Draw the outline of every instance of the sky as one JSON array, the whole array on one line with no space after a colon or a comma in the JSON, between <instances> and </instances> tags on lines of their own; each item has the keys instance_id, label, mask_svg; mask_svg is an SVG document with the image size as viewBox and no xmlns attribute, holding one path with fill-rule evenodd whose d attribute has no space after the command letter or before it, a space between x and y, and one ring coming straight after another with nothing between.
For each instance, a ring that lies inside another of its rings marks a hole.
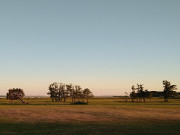
<instances>
[{"instance_id":1,"label":"sky","mask_svg":"<svg viewBox=\"0 0 180 135\"><path fill-rule=\"evenodd\" d=\"M88 88L96 95L124 95L125 92L131 92L131 86L139 83L144 84L145 89L152 90L163 90L162 80L167 80L180 87L180 7L180 0L15 0L0 0L0 95L5 95L10 88L22 88L26 95L47 95L49 84L54 82L71 83L75 85L79 85L83 88Z\"/></svg>"}]
</instances>

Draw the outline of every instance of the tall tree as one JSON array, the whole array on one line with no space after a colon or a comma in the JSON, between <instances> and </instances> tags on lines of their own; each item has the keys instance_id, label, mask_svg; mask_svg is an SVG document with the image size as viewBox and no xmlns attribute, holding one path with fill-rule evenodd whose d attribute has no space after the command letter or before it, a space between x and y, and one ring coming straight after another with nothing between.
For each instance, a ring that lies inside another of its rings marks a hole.
<instances>
[{"instance_id":1,"label":"tall tree","mask_svg":"<svg viewBox=\"0 0 180 135\"><path fill-rule=\"evenodd\" d=\"M130 94L130 97L132 101L133 103L136 98L137 98L136 89L134 85L131 87L132 91Z\"/></svg>"},{"instance_id":2,"label":"tall tree","mask_svg":"<svg viewBox=\"0 0 180 135\"><path fill-rule=\"evenodd\" d=\"M78 85L76 85L75 88L75 100L76 100L77 98L79 103L81 98L82 101L82 88ZM76 101L75 101L75 102L76 102Z\"/></svg>"},{"instance_id":3,"label":"tall tree","mask_svg":"<svg viewBox=\"0 0 180 135\"><path fill-rule=\"evenodd\" d=\"M164 79L163 84L164 89L163 94L164 98L164 102L168 102L168 100L170 97L174 97L176 95L176 91L173 91L177 89L177 86L175 85L171 85L171 83L169 81L165 80Z\"/></svg>"},{"instance_id":4,"label":"tall tree","mask_svg":"<svg viewBox=\"0 0 180 135\"><path fill-rule=\"evenodd\" d=\"M151 93L147 90L144 90L143 84L137 84L137 88L135 88L134 84L131 89L132 89L132 93L131 91L130 96L133 103L136 98L137 100L137 102L141 102L142 99L145 103L146 101L146 99L149 98ZM136 91L137 89L137 93Z\"/></svg>"},{"instance_id":5,"label":"tall tree","mask_svg":"<svg viewBox=\"0 0 180 135\"><path fill-rule=\"evenodd\" d=\"M83 90L83 97L86 98L88 104L88 99L93 96L91 91L87 88Z\"/></svg>"},{"instance_id":6,"label":"tall tree","mask_svg":"<svg viewBox=\"0 0 180 135\"><path fill-rule=\"evenodd\" d=\"M49 85L49 92L46 94L49 94L51 99L52 99L53 103L55 99L56 103L59 99L60 100L59 94L58 83L55 82Z\"/></svg>"},{"instance_id":7,"label":"tall tree","mask_svg":"<svg viewBox=\"0 0 180 135\"><path fill-rule=\"evenodd\" d=\"M56 82L49 85L49 92L46 94L49 94L51 99L52 99L53 102L55 99L56 103L58 101L62 101L62 99L65 103L66 101L69 97L72 101L72 103L76 103L77 101L80 102L84 102L85 97L86 98L88 103L89 96L90 97L92 97L92 93L87 87L85 90L81 90L83 89L78 85L67 84L59 83Z\"/></svg>"},{"instance_id":8,"label":"tall tree","mask_svg":"<svg viewBox=\"0 0 180 135\"><path fill-rule=\"evenodd\" d=\"M61 84L60 87L62 95L62 97L64 101L65 103L68 96L68 94L69 94L65 84Z\"/></svg>"},{"instance_id":9,"label":"tall tree","mask_svg":"<svg viewBox=\"0 0 180 135\"><path fill-rule=\"evenodd\" d=\"M69 94L70 99L71 98L73 104L74 100L74 89L72 84L67 84L66 87Z\"/></svg>"}]
</instances>

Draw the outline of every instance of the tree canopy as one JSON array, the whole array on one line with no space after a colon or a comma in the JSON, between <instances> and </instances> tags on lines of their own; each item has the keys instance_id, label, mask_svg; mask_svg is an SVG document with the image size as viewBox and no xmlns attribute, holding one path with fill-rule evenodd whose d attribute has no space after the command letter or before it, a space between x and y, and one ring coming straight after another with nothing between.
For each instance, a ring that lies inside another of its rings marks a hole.
<instances>
[{"instance_id":1,"label":"tree canopy","mask_svg":"<svg viewBox=\"0 0 180 135\"><path fill-rule=\"evenodd\" d=\"M167 100L171 97L177 96L176 95L176 91L174 91L178 88L177 87L176 85L171 85L171 83L169 81L165 80L164 79L163 84L164 90L163 91L164 101L167 102L169 101Z\"/></svg>"},{"instance_id":2,"label":"tree canopy","mask_svg":"<svg viewBox=\"0 0 180 135\"><path fill-rule=\"evenodd\" d=\"M80 102L84 102L84 98L88 104L88 99L93 96L92 92L87 88L84 89L84 90L79 86L81 85L76 85L60 83L55 82L49 85L49 92L46 94L49 94L51 99L52 99L53 103L55 100L56 102L61 101L66 102L67 98L70 98L72 102L73 103Z\"/></svg>"}]
</instances>

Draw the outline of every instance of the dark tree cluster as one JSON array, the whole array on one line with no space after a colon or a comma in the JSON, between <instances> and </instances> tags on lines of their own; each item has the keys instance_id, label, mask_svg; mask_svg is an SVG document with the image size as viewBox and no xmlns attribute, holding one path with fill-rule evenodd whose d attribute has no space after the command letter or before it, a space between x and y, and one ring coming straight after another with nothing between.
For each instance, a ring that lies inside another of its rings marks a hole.
<instances>
[{"instance_id":1,"label":"dark tree cluster","mask_svg":"<svg viewBox=\"0 0 180 135\"><path fill-rule=\"evenodd\" d=\"M173 97L177 95L176 92L177 91L173 91L177 89L177 86L175 85L171 85L171 83L169 81L165 80L163 82L164 92L163 90L164 101L167 102L169 101L167 100L171 97Z\"/></svg>"},{"instance_id":2,"label":"dark tree cluster","mask_svg":"<svg viewBox=\"0 0 180 135\"><path fill-rule=\"evenodd\" d=\"M61 101L66 102L67 98L70 98L73 104L74 103L81 102L85 102L85 99L88 104L88 99L93 96L91 91L87 88L86 89L82 89L79 85L66 84L54 82L55 83L50 84L49 87L49 92L46 94L50 95L50 97L54 103L54 101L56 102Z\"/></svg>"},{"instance_id":3,"label":"dark tree cluster","mask_svg":"<svg viewBox=\"0 0 180 135\"><path fill-rule=\"evenodd\" d=\"M146 89L145 91L144 88L142 84L137 84L137 86L136 88L133 84L132 88L132 92L130 93L130 97L132 101L133 102L138 101L136 102L141 102L143 100L145 103L147 98L151 98L152 96L151 92L150 92Z\"/></svg>"},{"instance_id":4,"label":"dark tree cluster","mask_svg":"<svg viewBox=\"0 0 180 135\"><path fill-rule=\"evenodd\" d=\"M12 88L14 89L9 89L7 94L6 95L6 99L11 100L16 100L20 98L23 98L25 95L23 89L17 88Z\"/></svg>"},{"instance_id":5,"label":"dark tree cluster","mask_svg":"<svg viewBox=\"0 0 180 135\"><path fill-rule=\"evenodd\" d=\"M9 89L7 94L6 95L6 99L8 100L12 100L10 101L14 100L18 100L19 99L22 103L27 104L29 103L23 101L22 99L25 95L23 89L17 88L12 88L14 89Z\"/></svg>"},{"instance_id":6,"label":"dark tree cluster","mask_svg":"<svg viewBox=\"0 0 180 135\"><path fill-rule=\"evenodd\" d=\"M141 102L143 100L145 103L146 101L146 99L150 98L150 100L153 96L158 97L162 96L164 97L164 101L167 102L169 101L167 100L171 97L175 97L177 94L177 92L175 91L177 88L177 86L175 85L171 85L171 83L169 81L165 80L164 79L163 84L164 90L162 91L152 91L144 90L144 88L142 84L137 84L137 87L136 87L133 85L131 89L132 89L132 92L131 92L129 97L131 98L132 102L136 102L134 101ZM125 98L126 96L125 100L126 99L125 101L127 101L127 96L126 94Z\"/></svg>"}]
</instances>

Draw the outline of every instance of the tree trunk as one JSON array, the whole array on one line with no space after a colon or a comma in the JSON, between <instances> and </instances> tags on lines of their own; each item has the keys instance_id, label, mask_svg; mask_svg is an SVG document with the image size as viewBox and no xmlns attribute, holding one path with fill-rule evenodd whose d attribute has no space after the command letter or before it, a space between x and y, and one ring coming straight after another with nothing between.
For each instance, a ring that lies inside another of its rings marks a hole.
<instances>
[{"instance_id":1,"label":"tree trunk","mask_svg":"<svg viewBox=\"0 0 180 135\"><path fill-rule=\"evenodd\" d=\"M56 101L55 100L54 96L53 98L52 96L52 102Z\"/></svg>"},{"instance_id":2,"label":"tree trunk","mask_svg":"<svg viewBox=\"0 0 180 135\"><path fill-rule=\"evenodd\" d=\"M168 98L164 98L164 102L168 102Z\"/></svg>"},{"instance_id":3,"label":"tree trunk","mask_svg":"<svg viewBox=\"0 0 180 135\"><path fill-rule=\"evenodd\" d=\"M145 98L143 98L144 102L146 102Z\"/></svg>"}]
</instances>

